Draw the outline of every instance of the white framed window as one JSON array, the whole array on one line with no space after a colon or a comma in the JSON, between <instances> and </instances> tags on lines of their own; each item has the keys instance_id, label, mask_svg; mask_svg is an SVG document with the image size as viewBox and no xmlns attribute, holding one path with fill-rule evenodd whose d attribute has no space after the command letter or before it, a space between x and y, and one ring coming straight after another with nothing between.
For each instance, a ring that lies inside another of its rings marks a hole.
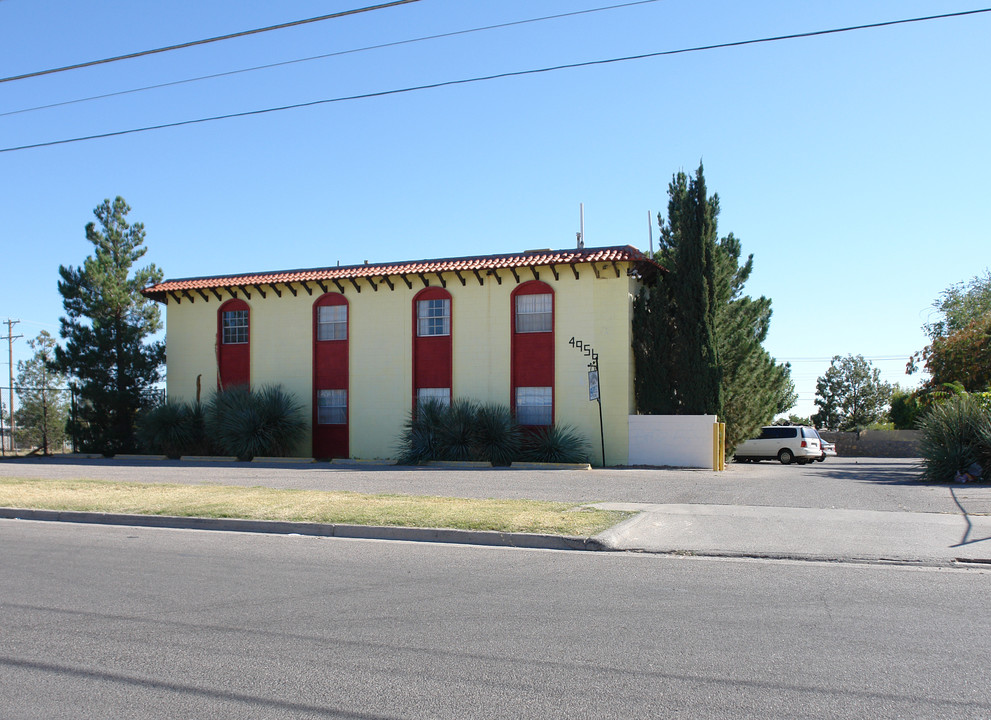
<instances>
[{"instance_id":1,"label":"white framed window","mask_svg":"<svg viewBox=\"0 0 991 720\"><path fill-rule=\"evenodd\" d=\"M317 341L338 340L347 340L347 305L318 306L317 327Z\"/></svg>"},{"instance_id":2,"label":"white framed window","mask_svg":"<svg viewBox=\"0 0 991 720\"><path fill-rule=\"evenodd\" d=\"M553 423L553 396L551 387L516 387L516 414L517 422L521 425L534 426L539 425L548 426Z\"/></svg>"},{"instance_id":3,"label":"white framed window","mask_svg":"<svg viewBox=\"0 0 991 720\"><path fill-rule=\"evenodd\" d=\"M444 407L450 407L450 388L417 388L417 408L428 402L433 401Z\"/></svg>"},{"instance_id":4,"label":"white framed window","mask_svg":"<svg viewBox=\"0 0 991 720\"><path fill-rule=\"evenodd\" d=\"M421 337L428 336L443 336L450 335L450 299L430 299L417 301L417 335Z\"/></svg>"},{"instance_id":5,"label":"white framed window","mask_svg":"<svg viewBox=\"0 0 991 720\"><path fill-rule=\"evenodd\" d=\"M318 391L317 402L318 400L317 417L318 424L347 424L347 389L325 389Z\"/></svg>"},{"instance_id":6,"label":"white framed window","mask_svg":"<svg viewBox=\"0 0 991 720\"><path fill-rule=\"evenodd\" d=\"M222 340L223 344L245 344L249 342L248 310L223 311L223 325Z\"/></svg>"},{"instance_id":7,"label":"white framed window","mask_svg":"<svg viewBox=\"0 0 991 720\"><path fill-rule=\"evenodd\" d=\"M552 310L553 306L551 293L544 294L527 294L517 295L515 299L515 327L517 333L552 332Z\"/></svg>"}]
</instances>

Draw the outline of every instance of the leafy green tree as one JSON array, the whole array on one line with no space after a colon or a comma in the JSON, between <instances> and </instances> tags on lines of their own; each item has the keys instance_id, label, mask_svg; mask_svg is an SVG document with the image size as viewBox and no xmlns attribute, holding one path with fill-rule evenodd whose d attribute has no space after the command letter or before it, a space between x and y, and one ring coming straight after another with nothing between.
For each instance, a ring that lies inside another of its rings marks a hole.
<instances>
[{"instance_id":1,"label":"leafy green tree","mask_svg":"<svg viewBox=\"0 0 991 720\"><path fill-rule=\"evenodd\" d=\"M21 403L15 414L17 428L18 444L23 446L40 447L44 454L48 454L52 446L61 448L66 438L66 426L68 419L68 409L64 390L66 379L64 375L52 370L56 341L47 331L43 331L34 339L28 341L28 346L35 352L28 361L18 361L16 388Z\"/></svg>"},{"instance_id":2,"label":"leafy green tree","mask_svg":"<svg viewBox=\"0 0 991 720\"><path fill-rule=\"evenodd\" d=\"M86 226L86 237L95 249L80 268L60 266L59 290L67 316L61 319L61 335L65 340L65 347L56 347L54 368L77 379L78 395L76 418L73 429L82 449L110 454L136 450L135 417L140 410L153 404L152 386L159 380L161 366L164 361L164 343L148 339L162 327L159 310L154 302L142 296L140 291L149 284L162 281L162 272L153 265L135 269L134 264L146 253L144 225L140 223L130 224L126 218L130 208L119 195L113 202L106 200L93 211L99 224L91 222Z\"/></svg>"},{"instance_id":3,"label":"leafy green tree","mask_svg":"<svg viewBox=\"0 0 991 720\"><path fill-rule=\"evenodd\" d=\"M830 366L824 375L818 378L816 404L819 410L812 418L817 426L830 430L848 431L867 427L883 420L892 392L892 386L882 381L878 370L861 355L843 357L833 356Z\"/></svg>"},{"instance_id":4,"label":"leafy green tree","mask_svg":"<svg viewBox=\"0 0 991 720\"><path fill-rule=\"evenodd\" d=\"M907 392L896 386L891 394L889 416L896 430L916 429L917 419L924 408L916 392Z\"/></svg>"},{"instance_id":5,"label":"leafy green tree","mask_svg":"<svg viewBox=\"0 0 991 720\"><path fill-rule=\"evenodd\" d=\"M669 272L656 286L644 288L634 302L634 355L637 363L636 390L639 411L648 414L680 414L717 413L727 421L727 448L731 448L793 405L796 398L788 364L777 364L762 346L768 333L772 303L765 297L754 299L744 295L744 286L753 269L752 254L741 264L742 243L731 234L717 242L718 195L707 197L701 165L691 181L684 173L676 174L669 187L668 222L659 216L661 243L656 258ZM701 374L707 381L699 382L700 372L711 361L715 371ZM716 392L706 382L717 382Z\"/></svg>"},{"instance_id":6,"label":"leafy green tree","mask_svg":"<svg viewBox=\"0 0 991 720\"><path fill-rule=\"evenodd\" d=\"M991 388L991 269L965 283L958 283L945 290L933 305L939 315L937 320L923 326L930 339L930 344L912 357L906 369L908 375L920 369L920 362L931 375L923 388L929 393L951 383L960 383L968 392L979 392Z\"/></svg>"}]
</instances>

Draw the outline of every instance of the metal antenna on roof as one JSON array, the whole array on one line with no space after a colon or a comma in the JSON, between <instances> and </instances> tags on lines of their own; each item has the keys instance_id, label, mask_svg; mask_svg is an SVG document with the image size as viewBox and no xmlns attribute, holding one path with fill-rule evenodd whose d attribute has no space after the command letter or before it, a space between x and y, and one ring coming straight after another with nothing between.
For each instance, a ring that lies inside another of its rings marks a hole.
<instances>
[{"instance_id":1,"label":"metal antenna on roof","mask_svg":"<svg viewBox=\"0 0 991 720\"><path fill-rule=\"evenodd\" d=\"M577 247L579 250L584 249L584 208L583 203L580 203L580 229L578 233L576 233L577 239Z\"/></svg>"},{"instance_id":2,"label":"metal antenna on roof","mask_svg":"<svg viewBox=\"0 0 991 720\"><path fill-rule=\"evenodd\" d=\"M652 223L651 212L652 211L648 210L648 220L649 242L650 255L652 258L654 253L653 248L653 244Z\"/></svg>"}]
</instances>

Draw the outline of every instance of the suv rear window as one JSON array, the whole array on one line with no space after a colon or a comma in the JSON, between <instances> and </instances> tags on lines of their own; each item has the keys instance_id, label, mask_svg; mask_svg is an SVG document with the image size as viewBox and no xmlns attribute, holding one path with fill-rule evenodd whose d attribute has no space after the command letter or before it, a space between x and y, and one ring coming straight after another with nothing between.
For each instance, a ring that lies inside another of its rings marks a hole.
<instances>
[{"instance_id":1,"label":"suv rear window","mask_svg":"<svg viewBox=\"0 0 991 720\"><path fill-rule=\"evenodd\" d=\"M814 428L802 427L802 437L807 438L812 438L819 439L819 436Z\"/></svg>"},{"instance_id":2,"label":"suv rear window","mask_svg":"<svg viewBox=\"0 0 991 720\"><path fill-rule=\"evenodd\" d=\"M784 426L777 426L773 427L767 427L763 428L759 439L774 439L793 438L798 436L797 428Z\"/></svg>"}]
</instances>

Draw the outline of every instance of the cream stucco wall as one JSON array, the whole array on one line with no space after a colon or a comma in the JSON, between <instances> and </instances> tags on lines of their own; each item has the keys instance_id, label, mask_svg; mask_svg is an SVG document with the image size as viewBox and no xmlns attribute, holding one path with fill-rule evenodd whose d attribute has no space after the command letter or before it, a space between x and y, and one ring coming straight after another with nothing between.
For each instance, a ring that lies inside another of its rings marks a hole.
<instances>
[{"instance_id":1,"label":"cream stucco wall","mask_svg":"<svg viewBox=\"0 0 991 720\"><path fill-rule=\"evenodd\" d=\"M569 266L559 266L557 280L549 268L537 268L539 279L549 284L555 292L555 423L572 425L588 438L595 463L601 462L598 405L588 400L587 365L590 360L568 343L574 337L598 351L607 465L628 462L628 415L633 412L630 307L637 282L626 274L628 263L600 264L598 277L588 263L575 265L580 276L577 280ZM377 291L365 280L358 280L359 294L351 284L342 282L349 305L350 405L350 456L358 458L394 457L396 440L412 405L412 298L425 286L419 277L408 276L412 289L396 276L390 278L394 291L376 278ZM518 285L509 270L498 270L502 283L483 274L484 286L471 274L462 273L465 285L451 272L443 275L452 298L453 396L510 405L511 293ZM236 292L251 308L251 385L281 384L304 404L308 424L312 414L312 306L322 292L311 283L312 296L295 283L296 295L280 284L281 297L266 286L264 299L256 288ZM167 381L170 398L195 399L197 376L201 376L203 401L216 389L217 366L215 349L218 301L208 294L209 300L170 297L167 306ZM309 455L312 441L308 435L296 454ZM534 279L530 269L517 270L521 283ZM435 275L426 275L432 287L439 284ZM226 301L230 293L220 291Z\"/></svg>"}]
</instances>

